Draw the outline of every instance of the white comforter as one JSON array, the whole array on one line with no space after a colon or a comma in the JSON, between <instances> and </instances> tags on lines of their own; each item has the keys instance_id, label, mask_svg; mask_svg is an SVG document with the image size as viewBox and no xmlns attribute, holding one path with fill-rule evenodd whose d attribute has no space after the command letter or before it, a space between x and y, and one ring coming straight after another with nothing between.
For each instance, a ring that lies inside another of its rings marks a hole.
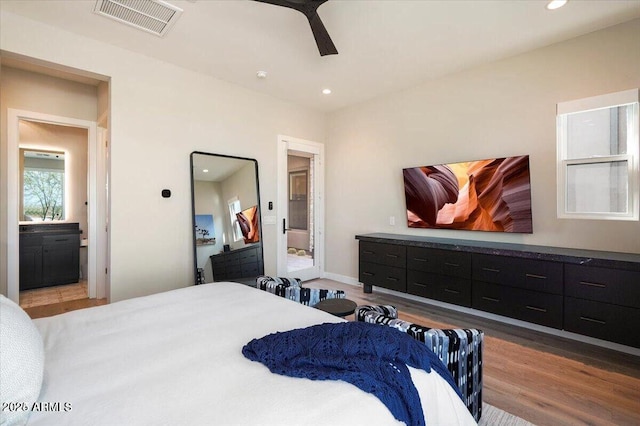
<instances>
[{"instance_id":1,"label":"white comforter","mask_svg":"<svg viewBox=\"0 0 640 426\"><path fill-rule=\"evenodd\" d=\"M398 423L378 399L345 382L335 381L318 381L280 376L272 373L262 364L246 360L240 349L252 339L274 332L342 320L323 312L237 283L211 283L36 320L45 343L45 376L40 398L42 411L33 412L28 424L33 426L68 425L306 425L382 425ZM427 425L470 425L475 423L463 403L437 374L412 370L412 375L420 393Z\"/></svg>"}]
</instances>

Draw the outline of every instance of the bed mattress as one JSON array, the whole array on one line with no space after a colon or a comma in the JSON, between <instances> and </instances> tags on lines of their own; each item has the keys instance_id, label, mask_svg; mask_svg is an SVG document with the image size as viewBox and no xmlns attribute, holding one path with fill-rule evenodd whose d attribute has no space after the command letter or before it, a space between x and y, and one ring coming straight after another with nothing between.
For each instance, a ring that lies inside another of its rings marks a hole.
<instances>
[{"instance_id":1,"label":"bed mattress","mask_svg":"<svg viewBox=\"0 0 640 426\"><path fill-rule=\"evenodd\" d=\"M400 424L377 398L343 381L316 381L273 374L262 364L248 360L241 353L242 347L252 339L272 333L323 323L343 320L316 309L237 283L220 282L186 288L77 311L34 321L44 340L45 356L45 373L39 401L43 404L31 414L28 424L34 426L73 425L309 425ZM423 406L415 409L424 411L427 425L471 425L476 423L460 399L446 382L438 374L410 369Z\"/></svg>"}]
</instances>

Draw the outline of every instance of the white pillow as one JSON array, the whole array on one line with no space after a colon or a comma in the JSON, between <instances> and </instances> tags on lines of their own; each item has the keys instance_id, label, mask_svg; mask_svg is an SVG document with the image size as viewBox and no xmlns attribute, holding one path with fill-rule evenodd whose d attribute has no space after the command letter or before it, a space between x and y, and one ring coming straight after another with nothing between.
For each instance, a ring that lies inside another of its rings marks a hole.
<instances>
[{"instance_id":1,"label":"white pillow","mask_svg":"<svg viewBox=\"0 0 640 426\"><path fill-rule=\"evenodd\" d=\"M0 415L0 425L22 425L26 423L30 414L33 404L37 401L42 385L44 365L44 350L42 337L29 316L16 303L0 294L0 400L3 405Z\"/></svg>"}]
</instances>

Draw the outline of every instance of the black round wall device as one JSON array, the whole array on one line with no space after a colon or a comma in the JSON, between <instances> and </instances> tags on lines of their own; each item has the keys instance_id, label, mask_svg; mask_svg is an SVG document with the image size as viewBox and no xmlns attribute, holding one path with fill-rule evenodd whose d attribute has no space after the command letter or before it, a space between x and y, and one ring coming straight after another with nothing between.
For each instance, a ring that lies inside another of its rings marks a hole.
<instances>
[{"instance_id":1,"label":"black round wall device","mask_svg":"<svg viewBox=\"0 0 640 426\"><path fill-rule=\"evenodd\" d=\"M163 189L162 192L162 197L165 198L169 198L171 195L171 191L168 189Z\"/></svg>"}]
</instances>

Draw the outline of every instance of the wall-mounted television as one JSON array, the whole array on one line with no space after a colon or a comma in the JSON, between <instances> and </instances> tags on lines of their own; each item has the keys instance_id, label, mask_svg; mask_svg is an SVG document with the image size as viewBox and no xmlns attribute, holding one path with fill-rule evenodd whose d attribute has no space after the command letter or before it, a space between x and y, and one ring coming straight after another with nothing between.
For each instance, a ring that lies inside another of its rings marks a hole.
<instances>
[{"instance_id":1,"label":"wall-mounted television","mask_svg":"<svg viewBox=\"0 0 640 426\"><path fill-rule=\"evenodd\" d=\"M529 155L499 158L408 168L403 169L407 217L408 227L413 228L424 228L470 230L521 233L532 233L532 218Z\"/></svg>"},{"instance_id":2,"label":"wall-mounted television","mask_svg":"<svg viewBox=\"0 0 640 426\"><path fill-rule=\"evenodd\" d=\"M236 214L238 221L244 240L245 244L251 243L255 243L260 241L259 225L258 220L257 205L248 208Z\"/></svg>"}]
</instances>

